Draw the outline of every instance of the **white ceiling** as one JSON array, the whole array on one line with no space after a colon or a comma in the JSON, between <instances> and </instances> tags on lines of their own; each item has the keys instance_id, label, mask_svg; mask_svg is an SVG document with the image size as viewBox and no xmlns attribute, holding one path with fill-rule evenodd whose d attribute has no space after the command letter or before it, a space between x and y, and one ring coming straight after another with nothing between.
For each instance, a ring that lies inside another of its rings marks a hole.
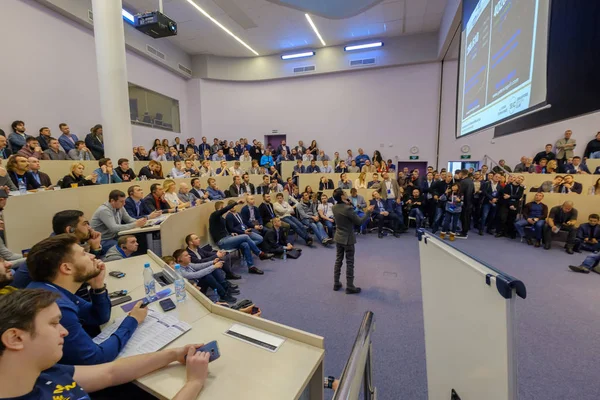
<instances>
[{"instance_id":1,"label":"white ceiling","mask_svg":"<svg viewBox=\"0 0 600 400\"><path fill-rule=\"evenodd\" d=\"M262 55L276 54L298 49L322 47L304 16L304 12L271 3L264 0L193 0L213 17ZM328 46L349 43L371 38L380 38L438 31L447 0L385 0L372 8L354 17L341 20L331 20L316 16L311 17ZM164 0L164 13L178 23L178 35L167 39L190 54L209 54L222 56L241 57L254 56L251 52L201 14L185 0ZM124 7L134 12L158 9L158 0L124 0Z\"/></svg>"}]
</instances>

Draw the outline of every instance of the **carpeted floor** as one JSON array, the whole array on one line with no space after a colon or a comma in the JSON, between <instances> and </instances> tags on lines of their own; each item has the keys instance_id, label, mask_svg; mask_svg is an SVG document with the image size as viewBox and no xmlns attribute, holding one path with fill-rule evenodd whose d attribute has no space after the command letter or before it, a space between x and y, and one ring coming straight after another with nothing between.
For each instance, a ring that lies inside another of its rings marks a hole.
<instances>
[{"instance_id":1,"label":"carpeted floor","mask_svg":"<svg viewBox=\"0 0 600 400\"><path fill-rule=\"evenodd\" d=\"M374 357L374 379L380 400L427 400L427 387L418 247L412 230L399 239L388 237L379 240L375 234L359 237L356 255L356 282L364 291L359 295L347 295L342 291L332 292L332 274L335 250L323 248L306 249L299 260L258 262L257 266L265 270L264 276L249 275L242 271L244 279L240 281L241 298L251 298L261 307L266 318L323 336L326 344L325 374L339 376L347 359L364 312L371 309L376 315L376 331L373 339ZM596 377L600 354L600 307L596 307L595 300L600 298L600 277L596 274L583 275L568 271L567 264L579 264L586 254L568 255L558 246L549 251L533 248L514 240L472 234L467 240L455 240L457 247L522 280L527 285L528 299L518 301L518 321L519 399L524 400L600 399L600 382Z\"/></svg>"}]
</instances>

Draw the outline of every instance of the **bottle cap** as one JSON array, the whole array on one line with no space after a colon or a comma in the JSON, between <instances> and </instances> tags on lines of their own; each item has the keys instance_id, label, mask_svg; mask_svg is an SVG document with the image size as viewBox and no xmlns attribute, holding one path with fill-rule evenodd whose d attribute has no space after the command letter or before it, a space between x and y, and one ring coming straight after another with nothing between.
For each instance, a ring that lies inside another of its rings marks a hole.
<instances>
[{"instance_id":1,"label":"bottle cap","mask_svg":"<svg viewBox=\"0 0 600 400\"><path fill-rule=\"evenodd\" d=\"M175 269L177 269L175 270L180 269L180 264L175 264Z\"/></svg>"},{"instance_id":2,"label":"bottle cap","mask_svg":"<svg viewBox=\"0 0 600 400\"><path fill-rule=\"evenodd\" d=\"M150 267L150 263L145 263L144 266L145 268L149 268Z\"/></svg>"}]
</instances>

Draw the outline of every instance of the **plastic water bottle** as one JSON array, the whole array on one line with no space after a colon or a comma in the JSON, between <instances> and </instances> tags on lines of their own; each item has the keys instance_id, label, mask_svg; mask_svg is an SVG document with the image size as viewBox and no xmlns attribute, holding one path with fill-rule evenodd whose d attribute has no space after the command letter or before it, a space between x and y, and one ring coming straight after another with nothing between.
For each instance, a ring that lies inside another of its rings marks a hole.
<instances>
[{"instance_id":1,"label":"plastic water bottle","mask_svg":"<svg viewBox=\"0 0 600 400\"><path fill-rule=\"evenodd\" d=\"M283 262L286 262L287 260L287 250L285 247L283 250Z\"/></svg>"},{"instance_id":2,"label":"plastic water bottle","mask_svg":"<svg viewBox=\"0 0 600 400\"><path fill-rule=\"evenodd\" d=\"M23 179L19 178L18 181L18 187L20 194L27 194L27 188L25 184Z\"/></svg>"},{"instance_id":3,"label":"plastic water bottle","mask_svg":"<svg viewBox=\"0 0 600 400\"><path fill-rule=\"evenodd\" d=\"M174 283L176 296L176 301L179 302L183 302L186 298L185 282L183 277L181 273L181 266L177 263L175 266L175 272L177 277Z\"/></svg>"},{"instance_id":4,"label":"plastic water bottle","mask_svg":"<svg viewBox=\"0 0 600 400\"><path fill-rule=\"evenodd\" d=\"M156 294L155 281L153 276L153 272L151 268L149 263L145 263L144 266L143 276L144 278L144 285L146 297L147 298L149 299Z\"/></svg>"}]
</instances>

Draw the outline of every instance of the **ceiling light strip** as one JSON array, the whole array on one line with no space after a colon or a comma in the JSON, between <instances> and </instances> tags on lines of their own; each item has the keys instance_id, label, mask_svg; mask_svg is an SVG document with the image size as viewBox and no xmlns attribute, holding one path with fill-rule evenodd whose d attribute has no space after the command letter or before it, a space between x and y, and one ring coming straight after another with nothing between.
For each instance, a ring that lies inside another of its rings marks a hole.
<instances>
[{"instance_id":1,"label":"ceiling light strip","mask_svg":"<svg viewBox=\"0 0 600 400\"><path fill-rule=\"evenodd\" d=\"M285 60L301 58L314 56L315 54L314 50L309 52L306 52L298 53L283 55L282 54L281 59Z\"/></svg>"},{"instance_id":2,"label":"ceiling light strip","mask_svg":"<svg viewBox=\"0 0 600 400\"><path fill-rule=\"evenodd\" d=\"M350 51L364 49L374 48L383 46L383 42L379 41L378 42L366 43L367 44L355 45L345 46L344 49L346 51Z\"/></svg>"},{"instance_id":3,"label":"ceiling light strip","mask_svg":"<svg viewBox=\"0 0 600 400\"><path fill-rule=\"evenodd\" d=\"M309 14L305 14L306 17L309 23L317 36L321 42L323 46L326 46L326 44L320 34L316 26L312 20Z\"/></svg>"},{"instance_id":4,"label":"ceiling light strip","mask_svg":"<svg viewBox=\"0 0 600 400\"><path fill-rule=\"evenodd\" d=\"M133 15L124 9L122 9L122 14L123 18L124 18L129 21L129 22L134 23L134 19L135 20Z\"/></svg>"},{"instance_id":5,"label":"ceiling light strip","mask_svg":"<svg viewBox=\"0 0 600 400\"><path fill-rule=\"evenodd\" d=\"M204 10L200 7L192 0L187 0L187 2L195 8L202 14L223 30L231 36L241 44L257 56L260 54L251 47L238 37L219 22Z\"/></svg>"}]
</instances>

